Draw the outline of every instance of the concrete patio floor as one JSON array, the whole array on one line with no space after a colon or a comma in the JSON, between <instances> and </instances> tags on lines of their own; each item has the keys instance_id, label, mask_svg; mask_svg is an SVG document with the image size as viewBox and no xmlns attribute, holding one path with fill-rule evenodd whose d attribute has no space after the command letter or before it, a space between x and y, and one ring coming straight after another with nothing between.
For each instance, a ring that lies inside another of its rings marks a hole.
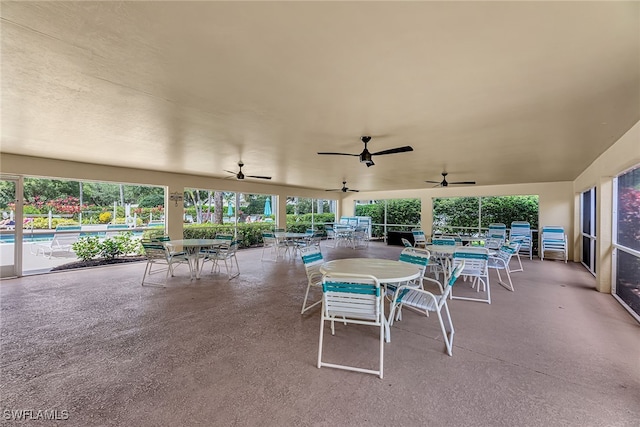
<instances>
[{"instance_id":1,"label":"concrete patio floor","mask_svg":"<svg viewBox=\"0 0 640 427\"><path fill-rule=\"evenodd\" d=\"M56 424L74 426L289 426L321 425L334 426L383 425L416 426L637 426L640 418L640 325L609 295L595 292L595 280L581 265L555 261L523 260L525 271L513 274L515 293L500 287L492 272L492 304L454 300L449 303L456 331L452 358L446 355L436 317L425 318L409 312L391 328L391 342L385 345L384 380L372 375L316 367L320 310L299 315L307 279L301 261L260 262L262 248L239 251L240 277L230 281L219 275L206 275L199 281L190 281L183 266L166 288L140 287L145 263L139 263L31 276L3 281L0 286L0 410L68 410L68 419ZM337 325L335 337L325 332L326 359L375 366L377 339L375 328ZM367 250L327 248L323 242L324 258L373 257L396 259L402 248L372 242ZM51 421L33 421L24 425L57 425Z\"/></svg>"}]
</instances>

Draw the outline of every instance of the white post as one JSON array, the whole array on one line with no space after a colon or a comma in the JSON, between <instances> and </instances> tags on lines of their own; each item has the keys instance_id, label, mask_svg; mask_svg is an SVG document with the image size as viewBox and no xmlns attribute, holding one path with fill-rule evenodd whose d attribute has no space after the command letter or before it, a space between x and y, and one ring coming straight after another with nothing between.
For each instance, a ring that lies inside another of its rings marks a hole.
<instances>
[{"instance_id":1,"label":"white post","mask_svg":"<svg viewBox=\"0 0 640 427\"><path fill-rule=\"evenodd\" d=\"M52 229L52 213L51 208L48 213L48 228L51 229Z\"/></svg>"},{"instance_id":2,"label":"white post","mask_svg":"<svg viewBox=\"0 0 640 427\"><path fill-rule=\"evenodd\" d=\"M113 211L112 224L113 224L117 223L115 221L117 213L117 203L118 202L114 201Z\"/></svg>"}]
</instances>

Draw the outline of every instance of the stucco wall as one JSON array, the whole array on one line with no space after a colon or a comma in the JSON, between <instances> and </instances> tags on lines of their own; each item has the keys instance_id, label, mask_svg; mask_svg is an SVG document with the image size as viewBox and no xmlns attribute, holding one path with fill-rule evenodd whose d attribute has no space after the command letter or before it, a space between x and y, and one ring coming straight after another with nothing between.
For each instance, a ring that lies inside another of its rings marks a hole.
<instances>
[{"instance_id":1,"label":"stucco wall","mask_svg":"<svg viewBox=\"0 0 640 427\"><path fill-rule=\"evenodd\" d=\"M596 288L602 292L611 292L612 286L612 264L613 238L612 234L613 222L612 212L613 206L613 178L628 169L640 164L640 122L638 122L613 145L580 174L573 184L575 213L574 218L575 225L573 239L579 255L582 243L580 225L580 199L581 193L591 188L596 187Z\"/></svg>"}]
</instances>

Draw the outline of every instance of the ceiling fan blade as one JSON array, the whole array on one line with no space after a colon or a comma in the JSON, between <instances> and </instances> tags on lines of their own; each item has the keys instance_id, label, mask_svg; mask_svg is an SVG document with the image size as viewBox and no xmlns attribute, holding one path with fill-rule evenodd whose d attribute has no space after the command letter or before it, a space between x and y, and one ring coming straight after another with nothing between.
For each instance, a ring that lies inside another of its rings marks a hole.
<instances>
[{"instance_id":1,"label":"ceiling fan blade","mask_svg":"<svg viewBox=\"0 0 640 427\"><path fill-rule=\"evenodd\" d=\"M398 153L407 152L413 151L413 148L410 146L405 146L403 147L399 147L391 149L381 151L373 153L370 154L372 155L382 155Z\"/></svg>"},{"instance_id":2,"label":"ceiling fan blade","mask_svg":"<svg viewBox=\"0 0 640 427\"><path fill-rule=\"evenodd\" d=\"M238 173L234 171L225 170L224 171L235 175Z\"/></svg>"},{"instance_id":3,"label":"ceiling fan blade","mask_svg":"<svg viewBox=\"0 0 640 427\"><path fill-rule=\"evenodd\" d=\"M273 178L272 177L262 176L245 175L245 176L250 178L265 179L269 180Z\"/></svg>"},{"instance_id":4,"label":"ceiling fan blade","mask_svg":"<svg viewBox=\"0 0 640 427\"><path fill-rule=\"evenodd\" d=\"M342 189L328 189L324 191L334 191L332 192L338 191L342 191Z\"/></svg>"},{"instance_id":5,"label":"ceiling fan blade","mask_svg":"<svg viewBox=\"0 0 640 427\"><path fill-rule=\"evenodd\" d=\"M319 152L316 154L323 155L337 155L354 156L359 156L359 154L342 153L332 152Z\"/></svg>"},{"instance_id":6,"label":"ceiling fan blade","mask_svg":"<svg viewBox=\"0 0 640 427\"><path fill-rule=\"evenodd\" d=\"M440 184L441 182L442 181L437 181L427 180L428 181L423 181L427 183L431 183Z\"/></svg>"},{"instance_id":7,"label":"ceiling fan blade","mask_svg":"<svg viewBox=\"0 0 640 427\"><path fill-rule=\"evenodd\" d=\"M359 192L359 190L349 189L346 190L349 192Z\"/></svg>"},{"instance_id":8,"label":"ceiling fan blade","mask_svg":"<svg viewBox=\"0 0 640 427\"><path fill-rule=\"evenodd\" d=\"M467 181L463 182L449 182L449 184L476 184L476 182L474 181Z\"/></svg>"}]
</instances>

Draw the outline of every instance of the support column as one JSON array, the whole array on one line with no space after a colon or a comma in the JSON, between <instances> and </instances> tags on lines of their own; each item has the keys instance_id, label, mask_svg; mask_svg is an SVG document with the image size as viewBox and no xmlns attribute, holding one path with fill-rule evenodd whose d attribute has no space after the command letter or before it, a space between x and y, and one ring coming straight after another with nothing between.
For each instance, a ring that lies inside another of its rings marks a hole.
<instances>
[{"instance_id":1,"label":"support column","mask_svg":"<svg viewBox=\"0 0 640 427\"><path fill-rule=\"evenodd\" d=\"M612 255L613 245L612 226L613 222L612 213L613 181L611 177L600 177L596 192L596 204L597 208L596 229L596 290L605 293L611 293L612 287Z\"/></svg>"},{"instance_id":2,"label":"support column","mask_svg":"<svg viewBox=\"0 0 640 427\"><path fill-rule=\"evenodd\" d=\"M184 194L184 186L169 186L165 194L165 223L166 231L171 239L172 240L176 240L183 239L183 234Z\"/></svg>"},{"instance_id":3,"label":"support column","mask_svg":"<svg viewBox=\"0 0 640 427\"><path fill-rule=\"evenodd\" d=\"M276 216L277 220L277 224L276 228L286 229L286 219L287 221L286 210L287 204L286 195L280 194L277 197L277 212Z\"/></svg>"},{"instance_id":4,"label":"support column","mask_svg":"<svg viewBox=\"0 0 640 427\"><path fill-rule=\"evenodd\" d=\"M431 236L433 231L432 229L433 221L433 199L428 196L423 196L421 199L421 227L425 234L425 236Z\"/></svg>"}]
</instances>

